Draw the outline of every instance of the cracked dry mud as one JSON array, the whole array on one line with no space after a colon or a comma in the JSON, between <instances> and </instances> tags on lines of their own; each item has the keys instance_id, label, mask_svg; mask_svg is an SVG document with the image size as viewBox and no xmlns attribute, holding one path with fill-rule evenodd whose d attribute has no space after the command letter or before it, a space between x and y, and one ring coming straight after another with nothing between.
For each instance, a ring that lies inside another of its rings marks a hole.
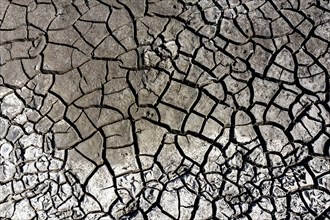
<instances>
[{"instance_id":1,"label":"cracked dry mud","mask_svg":"<svg viewBox=\"0 0 330 220\"><path fill-rule=\"evenodd\" d=\"M330 108L329 104L330 36L330 1L318 0L125 0L0 0L0 218L17 220L40 219L156 219L330 219Z\"/></svg>"}]
</instances>

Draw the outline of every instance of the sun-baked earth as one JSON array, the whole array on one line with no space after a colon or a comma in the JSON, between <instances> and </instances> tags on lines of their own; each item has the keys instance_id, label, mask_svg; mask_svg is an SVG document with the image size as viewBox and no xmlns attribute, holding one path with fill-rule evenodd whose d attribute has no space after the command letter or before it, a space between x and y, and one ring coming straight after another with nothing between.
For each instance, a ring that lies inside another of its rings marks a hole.
<instances>
[{"instance_id":1,"label":"sun-baked earth","mask_svg":"<svg viewBox=\"0 0 330 220\"><path fill-rule=\"evenodd\" d=\"M152 220L185 219L263 219L330 219L330 101L329 96L330 46L330 2L322 0L92 0L0 0L0 219L24 220L37 219L101 219L148 219Z\"/></svg>"}]
</instances>

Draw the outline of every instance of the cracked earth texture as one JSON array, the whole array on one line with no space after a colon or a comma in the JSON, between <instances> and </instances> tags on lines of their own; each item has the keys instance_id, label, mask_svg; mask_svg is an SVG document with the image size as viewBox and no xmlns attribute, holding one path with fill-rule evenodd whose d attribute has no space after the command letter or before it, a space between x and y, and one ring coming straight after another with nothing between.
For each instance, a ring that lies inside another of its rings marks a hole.
<instances>
[{"instance_id":1,"label":"cracked earth texture","mask_svg":"<svg viewBox=\"0 0 330 220\"><path fill-rule=\"evenodd\" d=\"M152 219L263 219L330 219L330 108L329 104L330 36L330 1L301 0L96 0L0 0L0 218L17 220L40 219Z\"/></svg>"}]
</instances>

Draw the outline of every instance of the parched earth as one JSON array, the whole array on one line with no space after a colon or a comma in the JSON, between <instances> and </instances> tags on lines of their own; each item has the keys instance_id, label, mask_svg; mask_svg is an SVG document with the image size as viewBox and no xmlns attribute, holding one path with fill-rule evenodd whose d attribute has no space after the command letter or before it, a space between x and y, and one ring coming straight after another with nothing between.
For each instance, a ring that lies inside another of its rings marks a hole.
<instances>
[{"instance_id":1,"label":"parched earth","mask_svg":"<svg viewBox=\"0 0 330 220\"><path fill-rule=\"evenodd\" d=\"M330 47L330 2L321 0L87 0L0 0L0 218L17 220L40 219L148 219L152 220L179 219L263 219L330 219L330 100L329 95Z\"/></svg>"}]
</instances>

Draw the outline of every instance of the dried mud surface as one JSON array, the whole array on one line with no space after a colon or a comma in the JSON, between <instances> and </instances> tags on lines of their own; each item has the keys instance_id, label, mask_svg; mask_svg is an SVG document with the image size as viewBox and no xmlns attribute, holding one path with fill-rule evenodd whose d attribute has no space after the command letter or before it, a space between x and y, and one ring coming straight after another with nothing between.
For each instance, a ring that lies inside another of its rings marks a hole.
<instances>
[{"instance_id":1,"label":"dried mud surface","mask_svg":"<svg viewBox=\"0 0 330 220\"><path fill-rule=\"evenodd\" d=\"M330 108L329 104L330 36L330 2L321 0L123 0L0 0L0 219L26 220L33 219L124 219L220 219L330 219Z\"/></svg>"}]
</instances>

